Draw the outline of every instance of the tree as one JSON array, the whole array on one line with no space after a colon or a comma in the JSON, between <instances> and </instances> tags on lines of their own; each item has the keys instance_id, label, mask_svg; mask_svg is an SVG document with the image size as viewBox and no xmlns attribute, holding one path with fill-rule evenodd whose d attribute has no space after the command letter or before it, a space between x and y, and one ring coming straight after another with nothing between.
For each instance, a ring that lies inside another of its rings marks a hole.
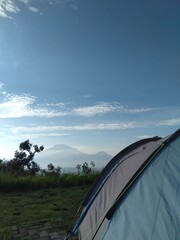
<instances>
[{"instance_id":1,"label":"tree","mask_svg":"<svg viewBox=\"0 0 180 240\"><path fill-rule=\"evenodd\" d=\"M21 175L26 173L31 175L35 175L40 169L39 165L33 160L36 153L43 151L44 147L42 146L38 147L38 145L33 145L28 141L30 140L27 140L19 144L19 151L17 150L15 151L14 158L10 160L9 165L8 163L10 172L14 174Z\"/></svg>"},{"instance_id":2,"label":"tree","mask_svg":"<svg viewBox=\"0 0 180 240\"><path fill-rule=\"evenodd\" d=\"M78 174L79 175L80 175L81 169L81 165L79 164L78 163L76 167Z\"/></svg>"},{"instance_id":3,"label":"tree","mask_svg":"<svg viewBox=\"0 0 180 240\"><path fill-rule=\"evenodd\" d=\"M51 176L57 175L58 177L61 173L61 169L62 169L60 166L54 167L55 166L51 163L47 165L48 170L49 171L45 173L48 175L53 175Z\"/></svg>"},{"instance_id":4,"label":"tree","mask_svg":"<svg viewBox=\"0 0 180 240\"><path fill-rule=\"evenodd\" d=\"M88 174L90 174L92 170L88 165L88 163L86 162L82 165L82 169L83 173Z\"/></svg>"},{"instance_id":5,"label":"tree","mask_svg":"<svg viewBox=\"0 0 180 240\"><path fill-rule=\"evenodd\" d=\"M48 170L49 172L53 172L55 168L53 164L51 163L47 165Z\"/></svg>"},{"instance_id":6,"label":"tree","mask_svg":"<svg viewBox=\"0 0 180 240\"><path fill-rule=\"evenodd\" d=\"M58 166L55 168L55 172L58 174L61 174L61 171L62 167Z\"/></svg>"}]
</instances>

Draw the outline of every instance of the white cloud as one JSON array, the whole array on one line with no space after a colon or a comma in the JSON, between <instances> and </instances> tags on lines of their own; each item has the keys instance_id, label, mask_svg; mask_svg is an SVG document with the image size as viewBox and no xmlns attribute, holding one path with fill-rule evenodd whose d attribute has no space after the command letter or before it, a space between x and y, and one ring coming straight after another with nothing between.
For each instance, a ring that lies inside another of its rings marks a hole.
<instances>
[{"instance_id":1,"label":"white cloud","mask_svg":"<svg viewBox=\"0 0 180 240\"><path fill-rule=\"evenodd\" d=\"M157 126L171 126L180 125L180 118L173 118L175 119L171 119L163 120L158 123L157 122Z\"/></svg>"},{"instance_id":2,"label":"white cloud","mask_svg":"<svg viewBox=\"0 0 180 240\"><path fill-rule=\"evenodd\" d=\"M97 114L104 114L110 112L115 112L121 110L122 110L123 107L121 106L115 105L117 104L105 103L101 103L93 106L83 107L76 108L72 111L76 114L81 116L90 117L95 116Z\"/></svg>"},{"instance_id":3,"label":"white cloud","mask_svg":"<svg viewBox=\"0 0 180 240\"><path fill-rule=\"evenodd\" d=\"M34 7L30 6L28 8L31 12L36 13L40 12L38 11L40 10Z\"/></svg>"},{"instance_id":4,"label":"white cloud","mask_svg":"<svg viewBox=\"0 0 180 240\"><path fill-rule=\"evenodd\" d=\"M18 13L20 10L12 0L0 0L0 17L11 18L13 18L8 14L14 13Z\"/></svg>"},{"instance_id":5,"label":"white cloud","mask_svg":"<svg viewBox=\"0 0 180 240\"><path fill-rule=\"evenodd\" d=\"M163 109L161 108L140 108L130 109L126 108L128 109L124 109L124 112L131 113L142 113L151 111Z\"/></svg>"},{"instance_id":6,"label":"white cloud","mask_svg":"<svg viewBox=\"0 0 180 240\"><path fill-rule=\"evenodd\" d=\"M23 96L11 96L7 95L7 99L4 101L0 103L0 118L9 118L16 117L14 118L20 117L24 115L27 109L27 106L33 103L34 99L33 97Z\"/></svg>"},{"instance_id":7,"label":"white cloud","mask_svg":"<svg viewBox=\"0 0 180 240\"><path fill-rule=\"evenodd\" d=\"M36 103L37 97L25 94L18 95L10 94L5 91L2 91L4 83L0 82L0 92L3 96L3 100L0 104L0 118L11 118L34 117L50 117L48 118L67 116L67 115L72 116L93 117L97 115L103 115L109 113L128 113L133 114L146 112L155 110L158 108L141 108L129 109L118 103L117 102L113 103L103 102L105 103L100 103L90 106L73 108L69 106L73 103L67 103L59 102L55 103L39 104Z\"/></svg>"},{"instance_id":8,"label":"white cloud","mask_svg":"<svg viewBox=\"0 0 180 240\"><path fill-rule=\"evenodd\" d=\"M0 17L8 18L12 18L6 14L4 9L1 8L1 5L0 8Z\"/></svg>"},{"instance_id":9,"label":"white cloud","mask_svg":"<svg viewBox=\"0 0 180 240\"><path fill-rule=\"evenodd\" d=\"M64 116L68 114L67 112L60 112L56 110L52 110L44 107L40 107L42 106L40 105L33 106L35 105L36 98L34 96L24 95L19 96L15 95L6 94L3 102L0 102L0 118L13 118L32 117L55 117Z\"/></svg>"},{"instance_id":10,"label":"white cloud","mask_svg":"<svg viewBox=\"0 0 180 240\"><path fill-rule=\"evenodd\" d=\"M82 107L76 108L73 110L74 114L86 117L92 117L98 114L103 114L111 112L132 113L133 114L139 113L141 113L158 110L161 108L141 108L129 109L129 108L119 104L120 103L114 102L116 103L111 103L103 102L105 103L100 103L96 105L92 106Z\"/></svg>"},{"instance_id":11,"label":"white cloud","mask_svg":"<svg viewBox=\"0 0 180 240\"><path fill-rule=\"evenodd\" d=\"M76 11L78 10L78 9L77 5L76 5L74 0L47 0L48 3L52 5L57 4L63 9L66 9L64 8L69 7Z\"/></svg>"},{"instance_id":12,"label":"white cloud","mask_svg":"<svg viewBox=\"0 0 180 240\"><path fill-rule=\"evenodd\" d=\"M74 103L71 102L67 103L62 102L58 102L42 104L37 104L36 102L37 100L35 96L25 94L17 95L9 93L3 90L4 85L0 80L0 92L2 100L0 100L0 118L11 118L34 117L50 117L48 118L67 116L95 117L97 115L104 115L108 113L134 114L139 114L162 109L168 109L166 108L146 108L144 107L131 109L126 106L124 106L117 102L111 102L113 103L106 102L98 103L94 105L84 107L84 106L74 108L70 106ZM166 123L166 121L160 122L159 125L163 125L166 124L172 125L176 123L176 119L171 119L170 122Z\"/></svg>"},{"instance_id":13,"label":"white cloud","mask_svg":"<svg viewBox=\"0 0 180 240\"><path fill-rule=\"evenodd\" d=\"M25 4L27 4L31 1L27 0L18 0L21 2Z\"/></svg>"},{"instance_id":14,"label":"white cloud","mask_svg":"<svg viewBox=\"0 0 180 240\"><path fill-rule=\"evenodd\" d=\"M62 102L57 102L59 103L47 103L46 106L51 107L64 107L66 104Z\"/></svg>"},{"instance_id":15,"label":"white cloud","mask_svg":"<svg viewBox=\"0 0 180 240\"><path fill-rule=\"evenodd\" d=\"M13 13L14 14L20 12L20 6L15 3L15 1L11 0L0 0L0 17L7 18L11 19L12 18L11 14ZM70 0L44 0L45 3L52 5L52 4L56 4L60 6L63 9L67 7L69 7L75 10L79 9L78 8L74 1ZM31 3L31 1L29 0L18 0L19 2L24 4L28 7L29 11L33 12L34 13L39 13L40 11L40 15L44 15L43 14L39 9L35 7L30 5ZM40 3L40 0L36 0L39 1Z\"/></svg>"}]
</instances>

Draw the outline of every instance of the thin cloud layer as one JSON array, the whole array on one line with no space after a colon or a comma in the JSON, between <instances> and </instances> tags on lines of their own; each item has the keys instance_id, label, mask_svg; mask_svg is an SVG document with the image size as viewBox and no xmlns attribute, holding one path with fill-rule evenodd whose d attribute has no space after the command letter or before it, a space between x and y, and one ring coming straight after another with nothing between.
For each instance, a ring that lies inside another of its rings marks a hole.
<instances>
[{"instance_id":1,"label":"thin cloud layer","mask_svg":"<svg viewBox=\"0 0 180 240\"><path fill-rule=\"evenodd\" d=\"M162 108L141 108L129 109L129 108L122 105L116 102L117 103L111 103L103 102L105 103L100 103L93 106L91 106L75 108L73 111L75 114L86 117L92 117L96 115L103 114L111 112L128 113L142 113L152 111L154 111Z\"/></svg>"},{"instance_id":2,"label":"thin cloud layer","mask_svg":"<svg viewBox=\"0 0 180 240\"><path fill-rule=\"evenodd\" d=\"M149 128L156 127L163 123L163 126L170 126L177 125L180 123L180 119L172 120L173 121L160 122L146 121L148 122L140 121L123 122L113 123L115 122L107 123L98 123L90 124L90 123L79 125L54 125L50 126L46 125L33 126L25 127L27 126L13 127L9 128L9 130L13 136L20 136L26 138L37 138L45 136L53 137L64 136L69 136L73 134L73 132L91 132L94 134L99 134L103 131L110 131L123 130L143 128L145 129ZM139 139L154 137L153 136L155 135L139 135L135 137Z\"/></svg>"},{"instance_id":3,"label":"thin cloud layer","mask_svg":"<svg viewBox=\"0 0 180 240\"><path fill-rule=\"evenodd\" d=\"M148 108L144 107L132 109L117 102L103 102L88 106L84 106L74 107L72 102L66 103L60 101L52 103L37 103L38 99L34 96L26 94L16 95L17 94L8 93L4 90L4 86L2 82L0 82L0 98L1 96L0 105L0 119L5 119L31 117L46 118L50 118L70 116L88 118L90 117L103 116L107 114L112 113L120 114L125 116L128 114L134 115L141 114L149 112L156 112L162 110L167 110L167 108ZM172 114L172 119L156 122L156 125L165 125L169 126L176 125L180 123L180 118L173 118L174 116ZM161 117L162 115L162 111L161 112Z\"/></svg>"},{"instance_id":4,"label":"thin cloud layer","mask_svg":"<svg viewBox=\"0 0 180 240\"><path fill-rule=\"evenodd\" d=\"M27 0L18 0L21 2L25 4L27 4L31 1Z\"/></svg>"},{"instance_id":5,"label":"thin cloud layer","mask_svg":"<svg viewBox=\"0 0 180 240\"><path fill-rule=\"evenodd\" d=\"M37 134L29 133L27 134L25 134L17 135L16 138L21 139L33 139L45 137L62 137L71 136L71 134L69 133L41 133Z\"/></svg>"},{"instance_id":6,"label":"thin cloud layer","mask_svg":"<svg viewBox=\"0 0 180 240\"><path fill-rule=\"evenodd\" d=\"M128 109L124 108L124 110L123 108L124 112L131 113L143 113L157 110L161 110L165 108L140 108L130 109L126 108Z\"/></svg>"},{"instance_id":7,"label":"thin cloud layer","mask_svg":"<svg viewBox=\"0 0 180 240\"><path fill-rule=\"evenodd\" d=\"M19 0L15 2L15 0L0 0L0 17L12 19L12 14L16 14L20 12L21 10L21 5L19 4L23 4L26 5L28 10L34 13L40 13L42 16L40 9L36 8L37 7L31 5L31 1L29 0ZM44 3L46 3L50 5L57 4L62 8L66 8L67 6L73 9L73 10L77 10L78 8L74 1L70 0L44 0ZM40 0L36 0L39 1L40 3ZM34 3L36 3L35 1Z\"/></svg>"},{"instance_id":8,"label":"thin cloud layer","mask_svg":"<svg viewBox=\"0 0 180 240\"><path fill-rule=\"evenodd\" d=\"M67 104L61 102L55 103L49 104L51 103L45 104L36 104L36 97L24 94L20 96L8 94L5 92L1 92L4 96L3 102L0 102L0 118L12 118L35 117L45 117L49 118L67 116L67 115L71 116L94 117L97 115L104 115L111 112L111 113L115 112L124 113L140 113L154 110L153 108L149 109L150 108L134 109L128 109L123 106L111 103L106 103L98 104L93 106L74 108L67 107Z\"/></svg>"},{"instance_id":9,"label":"thin cloud layer","mask_svg":"<svg viewBox=\"0 0 180 240\"><path fill-rule=\"evenodd\" d=\"M158 123L157 122L157 126L173 126L180 125L180 118L175 118L173 119L169 119L161 121Z\"/></svg>"},{"instance_id":10,"label":"thin cloud layer","mask_svg":"<svg viewBox=\"0 0 180 240\"><path fill-rule=\"evenodd\" d=\"M65 126L45 126L27 127L19 127L11 128L11 132L14 134L33 133L42 133L46 132L46 134L50 132L52 134L56 133L57 134L61 134L57 132L60 131L82 131L101 130L121 130L135 128L136 126L134 122L125 123L121 122L123 123L107 123L93 124L89 124Z\"/></svg>"},{"instance_id":11,"label":"thin cloud layer","mask_svg":"<svg viewBox=\"0 0 180 240\"><path fill-rule=\"evenodd\" d=\"M119 106L115 105L117 104L105 103L101 103L93 106L82 107L76 108L72 111L76 114L81 116L90 117L94 116L98 114L104 114L110 112L115 112L121 109L123 107Z\"/></svg>"},{"instance_id":12,"label":"thin cloud layer","mask_svg":"<svg viewBox=\"0 0 180 240\"><path fill-rule=\"evenodd\" d=\"M116 102L114 103L110 103L106 102L102 103L98 103L92 106L80 107L74 108L70 107L71 103L56 102L58 103L37 104L36 101L37 100L35 96L24 94L20 95L10 94L4 91L3 90L3 83L0 82L0 88L3 100L0 104L0 118L12 118L35 117L45 117L49 118L67 116L67 115L72 116L90 117L94 117L98 115L104 115L110 113L138 114L157 110L157 108L140 108L130 109ZM163 125L163 123L159 125Z\"/></svg>"}]
</instances>

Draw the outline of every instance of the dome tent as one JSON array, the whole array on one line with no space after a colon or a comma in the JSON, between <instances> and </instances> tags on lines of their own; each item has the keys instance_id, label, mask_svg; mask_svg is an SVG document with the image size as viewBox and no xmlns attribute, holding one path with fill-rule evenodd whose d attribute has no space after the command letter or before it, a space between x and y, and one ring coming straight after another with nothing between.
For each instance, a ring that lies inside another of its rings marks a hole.
<instances>
[{"instance_id":1,"label":"dome tent","mask_svg":"<svg viewBox=\"0 0 180 240\"><path fill-rule=\"evenodd\" d=\"M180 240L180 147L180 129L171 135L164 138L156 137L141 140L129 146L123 150L112 159L103 170L98 178L91 187L82 203L83 209L81 216L77 221L72 231L72 235L78 231L80 240L112 240L116 239L137 240Z\"/></svg>"}]
</instances>

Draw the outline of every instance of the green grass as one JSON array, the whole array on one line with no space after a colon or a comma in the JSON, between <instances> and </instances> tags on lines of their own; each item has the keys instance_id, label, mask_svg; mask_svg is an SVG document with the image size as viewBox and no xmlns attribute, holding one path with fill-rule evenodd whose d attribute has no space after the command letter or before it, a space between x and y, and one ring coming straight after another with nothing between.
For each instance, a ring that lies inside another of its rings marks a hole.
<instances>
[{"instance_id":1,"label":"green grass","mask_svg":"<svg viewBox=\"0 0 180 240\"><path fill-rule=\"evenodd\" d=\"M51 174L32 176L15 176L5 173L0 172L0 240L7 240L11 239L10 227L15 225L18 226L33 224L46 221L54 224L58 224L63 230L70 230L71 225L74 221L75 215L86 193L91 185L99 174L100 173L95 173L87 175L79 175L70 173L61 175Z\"/></svg>"},{"instance_id":2,"label":"green grass","mask_svg":"<svg viewBox=\"0 0 180 240\"><path fill-rule=\"evenodd\" d=\"M7 173L0 173L0 192L21 191L25 191L50 188L55 187L67 187L78 186L91 185L99 174L100 173L96 173L87 175L79 175L71 173L67 174L58 175L54 174L51 174L43 176L39 175L35 176L14 176Z\"/></svg>"},{"instance_id":3,"label":"green grass","mask_svg":"<svg viewBox=\"0 0 180 240\"><path fill-rule=\"evenodd\" d=\"M11 240L12 238L10 228L6 227L7 228L1 228L0 226L0 240Z\"/></svg>"},{"instance_id":4,"label":"green grass","mask_svg":"<svg viewBox=\"0 0 180 240\"><path fill-rule=\"evenodd\" d=\"M9 232L8 228L11 226L21 226L21 225L38 223L44 221L46 221L54 223L58 223L58 227L60 225L63 230L69 230L69 229L74 221L74 218L78 208L90 186L83 186L79 187L59 188L44 189L28 192L1 193L0 194L0 235L3 240L9 239Z\"/></svg>"}]
</instances>

